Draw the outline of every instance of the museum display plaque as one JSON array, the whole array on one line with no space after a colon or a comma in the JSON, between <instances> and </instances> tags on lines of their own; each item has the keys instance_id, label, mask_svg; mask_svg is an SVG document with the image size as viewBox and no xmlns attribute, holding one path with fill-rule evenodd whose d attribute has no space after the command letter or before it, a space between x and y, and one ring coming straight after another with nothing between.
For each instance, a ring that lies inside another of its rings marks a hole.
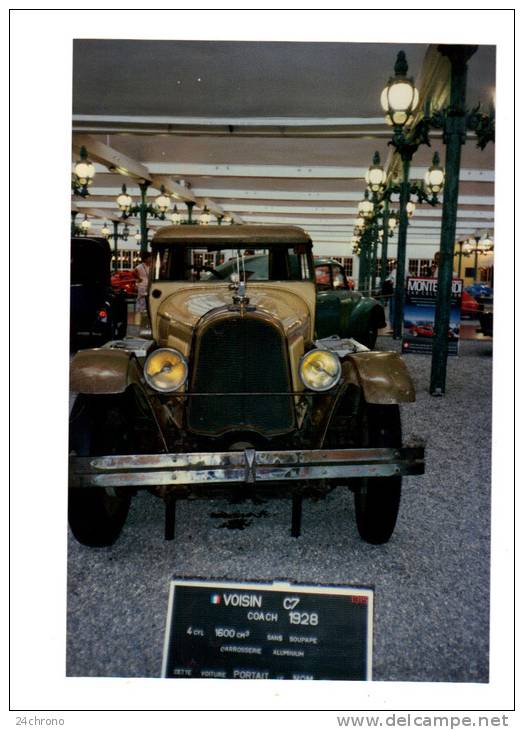
<instances>
[{"instance_id":1,"label":"museum display plaque","mask_svg":"<svg viewBox=\"0 0 524 730\"><path fill-rule=\"evenodd\" d=\"M366 588L269 583L213 582L172 578L170 588L162 670L163 678L273 679L344 680L371 680L372 654L373 590Z\"/></svg>"},{"instance_id":2,"label":"museum display plaque","mask_svg":"<svg viewBox=\"0 0 524 730\"><path fill-rule=\"evenodd\" d=\"M405 297L403 331L402 352L431 354L433 342L438 285L438 278L424 277L408 277L406 284ZM459 349L461 303L463 284L462 279L453 279L450 301L448 339L448 355L458 355Z\"/></svg>"}]
</instances>

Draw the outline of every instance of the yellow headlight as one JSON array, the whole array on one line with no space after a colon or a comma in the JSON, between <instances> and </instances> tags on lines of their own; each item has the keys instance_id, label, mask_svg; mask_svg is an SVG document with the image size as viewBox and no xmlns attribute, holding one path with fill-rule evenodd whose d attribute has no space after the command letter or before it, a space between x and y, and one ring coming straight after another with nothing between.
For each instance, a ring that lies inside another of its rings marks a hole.
<instances>
[{"instance_id":1,"label":"yellow headlight","mask_svg":"<svg viewBox=\"0 0 524 730\"><path fill-rule=\"evenodd\" d=\"M307 388L316 391L325 391L335 386L341 378L341 365L338 356L331 352L326 350L315 349L309 352L302 358L299 369L299 373L302 381Z\"/></svg>"},{"instance_id":2,"label":"yellow headlight","mask_svg":"<svg viewBox=\"0 0 524 730\"><path fill-rule=\"evenodd\" d=\"M187 381L188 371L187 362L183 355L174 349L166 348L160 348L148 356L144 366L144 375L147 383L154 389L161 392L172 392L177 390Z\"/></svg>"}]
</instances>

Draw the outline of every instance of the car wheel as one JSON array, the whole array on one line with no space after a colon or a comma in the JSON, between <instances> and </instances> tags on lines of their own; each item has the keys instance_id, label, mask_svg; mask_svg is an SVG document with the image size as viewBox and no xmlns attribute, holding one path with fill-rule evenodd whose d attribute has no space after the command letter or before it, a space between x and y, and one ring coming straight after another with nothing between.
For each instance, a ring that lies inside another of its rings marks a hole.
<instances>
[{"instance_id":1,"label":"car wheel","mask_svg":"<svg viewBox=\"0 0 524 730\"><path fill-rule=\"evenodd\" d=\"M362 344L372 351L375 347L378 334L378 330L374 326L370 326L365 335L362 339Z\"/></svg>"},{"instance_id":2,"label":"car wheel","mask_svg":"<svg viewBox=\"0 0 524 730\"><path fill-rule=\"evenodd\" d=\"M113 325L112 339L116 340L120 340L125 338L127 331L127 322L123 321L118 321Z\"/></svg>"},{"instance_id":3,"label":"car wheel","mask_svg":"<svg viewBox=\"0 0 524 730\"><path fill-rule=\"evenodd\" d=\"M69 525L74 536L81 544L93 547L111 546L118 538L126 521L131 499L128 491L116 489L108 490L96 487L69 488L68 511ZM87 456L126 453L129 449L124 436L126 429L123 404L109 396L88 396L78 395L71 413L70 422L70 452L79 456Z\"/></svg>"},{"instance_id":4,"label":"car wheel","mask_svg":"<svg viewBox=\"0 0 524 730\"><path fill-rule=\"evenodd\" d=\"M127 330L127 304L125 292L122 289L114 298L112 309L112 339L122 339L126 336Z\"/></svg>"},{"instance_id":5,"label":"car wheel","mask_svg":"<svg viewBox=\"0 0 524 730\"><path fill-rule=\"evenodd\" d=\"M362 478L354 496L357 527L361 538L370 544L383 544L389 540L395 528L400 503L402 476L370 478ZM382 406L364 403L360 425L362 437L362 446L375 447L401 447L401 428L399 407L395 405Z\"/></svg>"}]
</instances>

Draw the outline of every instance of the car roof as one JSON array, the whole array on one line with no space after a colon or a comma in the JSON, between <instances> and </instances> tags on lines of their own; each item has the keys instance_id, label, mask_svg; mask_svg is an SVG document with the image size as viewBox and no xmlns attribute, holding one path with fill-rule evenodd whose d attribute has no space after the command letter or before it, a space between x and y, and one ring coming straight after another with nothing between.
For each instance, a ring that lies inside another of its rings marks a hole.
<instances>
[{"instance_id":1,"label":"car roof","mask_svg":"<svg viewBox=\"0 0 524 730\"><path fill-rule=\"evenodd\" d=\"M71 239L71 246L80 247L84 247L89 246L93 247L95 246L102 249L111 251L109 242L106 237L86 236L72 236Z\"/></svg>"},{"instance_id":2,"label":"car roof","mask_svg":"<svg viewBox=\"0 0 524 730\"><path fill-rule=\"evenodd\" d=\"M315 265L320 264L318 265L336 264L340 266L342 266L342 264L334 259L327 257L319 257L315 256L314 259L314 263Z\"/></svg>"},{"instance_id":3,"label":"car roof","mask_svg":"<svg viewBox=\"0 0 524 730\"><path fill-rule=\"evenodd\" d=\"M247 247L283 246L287 247L301 244L311 246L312 244L310 237L300 228L296 226L271 226L235 224L231 225L176 225L163 227L156 232L152 241L152 245L164 244L193 246L198 245L207 246L215 244L221 246L233 246L241 245Z\"/></svg>"}]
</instances>

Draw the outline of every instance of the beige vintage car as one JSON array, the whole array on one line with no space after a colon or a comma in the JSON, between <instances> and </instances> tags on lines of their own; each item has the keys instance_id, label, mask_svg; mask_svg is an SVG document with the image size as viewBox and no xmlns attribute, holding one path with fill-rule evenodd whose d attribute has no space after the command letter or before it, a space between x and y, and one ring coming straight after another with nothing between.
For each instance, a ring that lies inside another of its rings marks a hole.
<instances>
[{"instance_id":1,"label":"beige vintage car","mask_svg":"<svg viewBox=\"0 0 524 730\"><path fill-rule=\"evenodd\" d=\"M103 347L78 352L71 363L71 390L78 394L71 414L69 520L73 534L82 543L95 546L113 544L123 527L131 499L138 489L147 489L166 501L166 538L173 538L176 499L187 497L223 497L285 496L291 498L291 534L299 535L302 497L312 495L319 497L340 485L354 491L357 526L362 539L374 544L386 542L393 532L399 507L402 475L423 473L423 448L419 445L402 447L399 404L415 400L414 384L398 353L371 351L352 337L316 337L316 292L311 239L298 227L226 226L172 226L163 228L153 237L149 305L151 336L110 342ZM253 266L265 256L264 268Z\"/></svg>"}]
</instances>

